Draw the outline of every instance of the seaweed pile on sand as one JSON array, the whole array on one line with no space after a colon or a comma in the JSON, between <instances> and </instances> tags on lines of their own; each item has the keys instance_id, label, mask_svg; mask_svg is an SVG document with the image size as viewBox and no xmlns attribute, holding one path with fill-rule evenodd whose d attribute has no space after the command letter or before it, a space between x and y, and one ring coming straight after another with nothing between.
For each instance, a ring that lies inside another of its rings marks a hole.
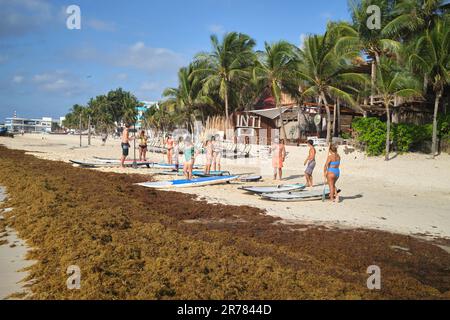
<instances>
[{"instance_id":1,"label":"seaweed pile on sand","mask_svg":"<svg viewBox=\"0 0 450 320\"><path fill-rule=\"evenodd\" d=\"M29 278L34 280L31 288L34 299L386 299L399 298L450 299L450 255L431 243L405 236L366 230L332 230L320 227L281 224L277 219L266 215L260 210L252 207L215 205L196 200L190 195L146 189L132 185L147 179L141 176L115 174L75 168L66 163L43 160L16 150L10 150L0 146L0 184L6 186L9 197L3 206L15 209L5 214L7 223L34 248L27 257L39 261L30 268ZM366 289L367 269L371 265L379 265L382 271L382 291L373 291ZM67 290L67 266L76 265L81 268L81 290Z\"/></svg>"}]
</instances>

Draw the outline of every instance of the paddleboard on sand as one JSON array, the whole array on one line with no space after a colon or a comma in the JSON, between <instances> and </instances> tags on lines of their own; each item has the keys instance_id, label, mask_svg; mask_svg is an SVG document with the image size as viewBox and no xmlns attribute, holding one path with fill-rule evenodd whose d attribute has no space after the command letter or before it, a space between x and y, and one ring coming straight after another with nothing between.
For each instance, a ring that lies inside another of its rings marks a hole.
<instances>
[{"instance_id":1,"label":"paddleboard on sand","mask_svg":"<svg viewBox=\"0 0 450 320\"><path fill-rule=\"evenodd\" d=\"M210 177L200 178L189 180L180 180L164 181L152 182L138 183L138 185L149 188L161 189L170 188L183 188L201 186L211 185L224 183L229 182L238 178L240 176L223 176L221 177Z\"/></svg>"},{"instance_id":2,"label":"paddleboard on sand","mask_svg":"<svg viewBox=\"0 0 450 320\"><path fill-rule=\"evenodd\" d=\"M104 162L96 161L87 161L69 160L71 163L79 165L85 167L114 167L119 166L121 165L120 161L116 162L110 162L102 161ZM150 162L148 162L136 161L136 165L139 166L145 166L149 167L153 164ZM125 166L132 166L134 161L130 162L129 161L124 163Z\"/></svg>"},{"instance_id":3,"label":"paddleboard on sand","mask_svg":"<svg viewBox=\"0 0 450 320\"><path fill-rule=\"evenodd\" d=\"M242 176L240 179L241 182L256 182L262 179L262 176L253 175L250 175L246 176Z\"/></svg>"},{"instance_id":4,"label":"paddleboard on sand","mask_svg":"<svg viewBox=\"0 0 450 320\"><path fill-rule=\"evenodd\" d=\"M277 193L284 192L288 192L302 190L305 188L305 184L291 184L293 185L289 185L267 186L258 186L240 187L239 189L252 193L256 194Z\"/></svg>"},{"instance_id":5,"label":"paddleboard on sand","mask_svg":"<svg viewBox=\"0 0 450 320\"><path fill-rule=\"evenodd\" d=\"M152 168L157 169L171 169L175 170L176 166L174 164L170 164L156 163L148 161L136 161L139 163L144 163ZM116 164L120 164L122 160L114 159L103 158L97 157L93 157L97 160L91 163L97 163ZM132 159L127 159L123 162L126 164L131 164L135 161ZM194 165L193 169L198 169L203 167L200 165ZM182 169L184 165L180 164L178 167Z\"/></svg>"},{"instance_id":6,"label":"paddleboard on sand","mask_svg":"<svg viewBox=\"0 0 450 320\"><path fill-rule=\"evenodd\" d=\"M263 194L261 196L262 198L274 201L299 201L318 200L322 199L323 190L313 190L309 191L305 191L285 192L281 193ZM328 186L325 190L325 195L328 196L330 192Z\"/></svg>"}]
</instances>

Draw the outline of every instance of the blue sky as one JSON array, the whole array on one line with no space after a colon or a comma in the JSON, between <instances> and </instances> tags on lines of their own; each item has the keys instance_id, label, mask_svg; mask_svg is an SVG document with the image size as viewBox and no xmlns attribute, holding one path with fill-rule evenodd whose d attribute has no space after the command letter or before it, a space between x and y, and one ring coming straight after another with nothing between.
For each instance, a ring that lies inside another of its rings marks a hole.
<instances>
[{"instance_id":1,"label":"blue sky","mask_svg":"<svg viewBox=\"0 0 450 320\"><path fill-rule=\"evenodd\" d=\"M258 48L262 48L264 41L270 42L284 39L300 46L302 35L324 32L327 20L349 20L347 0L188 0L169 0L163 1L141 0L53 0L0 0L0 104L0 123L16 111L19 116L35 117L48 116L57 117L65 115L74 103L84 104L92 97L119 87L132 91L140 100L159 100L165 87L176 86L177 70L188 63L197 52L210 50L209 36L213 33L220 35L228 31L237 31L247 33L257 41ZM73 3L81 8L81 30L67 30L66 25L67 15L64 10Z\"/></svg>"}]
</instances>

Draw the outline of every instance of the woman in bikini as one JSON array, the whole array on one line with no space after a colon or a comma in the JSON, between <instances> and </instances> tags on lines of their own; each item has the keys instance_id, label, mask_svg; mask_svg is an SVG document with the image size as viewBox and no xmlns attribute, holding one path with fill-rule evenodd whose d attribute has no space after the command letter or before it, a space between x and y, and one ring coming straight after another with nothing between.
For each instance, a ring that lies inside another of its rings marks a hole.
<instances>
[{"instance_id":1,"label":"woman in bikini","mask_svg":"<svg viewBox=\"0 0 450 320\"><path fill-rule=\"evenodd\" d=\"M205 149L206 147L206 159L205 172L203 172L207 175L209 175L211 170L211 166L213 161L214 146L213 145L212 140L208 140L207 139Z\"/></svg>"},{"instance_id":2,"label":"woman in bikini","mask_svg":"<svg viewBox=\"0 0 450 320\"><path fill-rule=\"evenodd\" d=\"M221 167L222 149L222 145L218 137L217 139L214 135L211 139L212 146L213 150L212 163L212 167L213 171L217 171L215 170L221 171Z\"/></svg>"},{"instance_id":3,"label":"woman in bikini","mask_svg":"<svg viewBox=\"0 0 450 320\"><path fill-rule=\"evenodd\" d=\"M192 175L194 160L195 162L195 150L194 146L190 141L186 141L185 143L184 156L184 161L183 172L187 180L192 180L193 174Z\"/></svg>"},{"instance_id":4,"label":"woman in bikini","mask_svg":"<svg viewBox=\"0 0 450 320\"><path fill-rule=\"evenodd\" d=\"M283 139L280 140L276 139L272 147L272 163L274 170L274 181L277 180L277 175L279 180L282 180L282 172L283 164L285 160L286 154L285 144Z\"/></svg>"},{"instance_id":5,"label":"woman in bikini","mask_svg":"<svg viewBox=\"0 0 450 320\"><path fill-rule=\"evenodd\" d=\"M339 202L339 196L338 191L336 187L336 183L340 176L340 168L339 170L341 158L338 153L337 147L335 145L331 145L329 149L329 153L324 169L324 175L327 180L330 190L330 200L333 202Z\"/></svg>"},{"instance_id":6,"label":"woman in bikini","mask_svg":"<svg viewBox=\"0 0 450 320\"><path fill-rule=\"evenodd\" d=\"M168 164L173 164L173 153L174 141L171 135L168 135L167 140L166 138L166 142L167 154Z\"/></svg>"},{"instance_id":7,"label":"woman in bikini","mask_svg":"<svg viewBox=\"0 0 450 320\"><path fill-rule=\"evenodd\" d=\"M139 160L142 161L147 161L146 156L148 145L147 146L148 138L146 134L145 135L145 130L141 130L139 137Z\"/></svg>"}]
</instances>

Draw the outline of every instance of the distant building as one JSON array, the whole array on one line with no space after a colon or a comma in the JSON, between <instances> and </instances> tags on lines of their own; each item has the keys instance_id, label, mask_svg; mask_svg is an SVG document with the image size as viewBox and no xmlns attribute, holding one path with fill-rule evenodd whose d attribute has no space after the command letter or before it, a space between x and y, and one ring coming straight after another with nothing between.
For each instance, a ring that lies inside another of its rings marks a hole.
<instances>
[{"instance_id":1,"label":"distant building","mask_svg":"<svg viewBox=\"0 0 450 320\"><path fill-rule=\"evenodd\" d=\"M49 117L44 117L41 119L34 119L14 117L12 118L6 118L5 127L11 132L19 132L23 131L26 133L38 133L51 132L52 128L52 124L53 120Z\"/></svg>"},{"instance_id":2,"label":"distant building","mask_svg":"<svg viewBox=\"0 0 450 320\"><path fill-rule=\"evenodd\" d=\"M144 127L144 121L143 123L144 117L144 115L147 110L154 106L158 107L158 102L145 101L141 101L141 106L136 107L137 113L137 120L136 125L135 123L137 129L140 129Z\"/></svg>"}]
</instances>

